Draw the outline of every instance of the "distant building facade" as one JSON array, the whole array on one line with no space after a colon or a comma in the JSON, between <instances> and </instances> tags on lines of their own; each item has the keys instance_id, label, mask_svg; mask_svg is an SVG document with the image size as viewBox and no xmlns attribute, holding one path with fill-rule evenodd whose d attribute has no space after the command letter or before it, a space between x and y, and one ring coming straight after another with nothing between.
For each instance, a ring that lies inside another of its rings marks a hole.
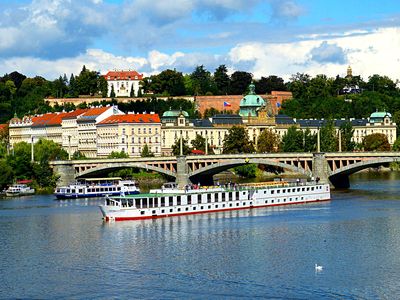
<instances>
[{"instance_id":1,"label":"distant building facade","mask_svg":"<svg viewBox=\"0 0 400 300\"><path fill-rule=\"evenodd\" d=\"M140 82L143 78L143 74L139 74L137 71L127 70L114 70L109 72L103 76L107 82L108 86L108 96L111 96L112 91L114 91L116 97L128 97L132 96L133 97L137 96L140 88ZM132 91L133 95L130 95Z\"/></svg>"}]
</instances>

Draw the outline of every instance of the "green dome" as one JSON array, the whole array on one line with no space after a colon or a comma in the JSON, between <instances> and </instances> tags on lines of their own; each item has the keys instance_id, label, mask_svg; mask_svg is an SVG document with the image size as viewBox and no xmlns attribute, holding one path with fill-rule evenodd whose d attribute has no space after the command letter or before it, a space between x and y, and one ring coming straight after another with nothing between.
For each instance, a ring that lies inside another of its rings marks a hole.
<instances>
[{"instance_id":1,"label":"green dome","mask_svg":"<svg viewBox=\"0 0 400 300\"><path fill-rule=\"evenodd\" d=\"M169 110L165 112L164 112L162 116L163 118L167 117L174 118L180 117L178 116L182 113L185 118L188 117L189 117L189 115L186 111L180 110Z\"/></svg>"},{"instance_id":2,"label":"green dome","mask_svg":"<svg viewBox=\"0 0 400 300\"><path fill-rule=\"evenodd\" d=\"M239 114L242 116L246 116L250 115L253 116L257 116L257 110L262 107L266 104L263 98L255 93L255 86L252 82L249 86L249 93L243 98L242 99L240 103L240 110Z\"/></svg>"},{"instance_id":3,"label":"green dome","mask_svg":"<svg viewBox=\"0 0 400 300\"><path fill-rule=\"evenodd\" d=\"M386 112L375 112L371 114L370 117L371 118L382 118L387 117L391 118L392 117L390 113Z\"/></svg>"}]
</instances>

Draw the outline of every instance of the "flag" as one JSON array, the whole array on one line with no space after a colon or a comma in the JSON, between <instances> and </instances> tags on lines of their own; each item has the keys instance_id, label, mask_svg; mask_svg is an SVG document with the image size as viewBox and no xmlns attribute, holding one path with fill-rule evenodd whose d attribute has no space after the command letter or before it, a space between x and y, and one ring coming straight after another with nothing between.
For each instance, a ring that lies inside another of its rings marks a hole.
<instances>
[{"instance_id":1,"label":"flag","mask_svg":"<svg viewBox=\"0 0 400 300\"><path fill-rule=\"evenodd\" d=\"M231 107L231 104L228 102L224 101L223 106L226 107Z\"/></svg>"}]
</instances>

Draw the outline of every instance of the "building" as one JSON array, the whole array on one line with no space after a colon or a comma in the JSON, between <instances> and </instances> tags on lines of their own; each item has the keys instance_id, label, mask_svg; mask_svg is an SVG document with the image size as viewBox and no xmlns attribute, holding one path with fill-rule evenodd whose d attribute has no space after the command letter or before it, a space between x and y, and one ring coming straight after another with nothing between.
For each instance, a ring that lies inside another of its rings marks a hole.
<instances>
[{"instance_id":1,"label":"building","mask_svg":"<svg viewBox=\"0 0 400 300\"><path fill-rule=\"evenodd\" d=\"M97 124L97 157L106 157L112 153L110 152L125 152L131 157L139 157L145 145L147 145L149 150L156 156L161 156L161 122L159 116L153 113L147 114L140 114L128 113L130 114L118 115L114 115L107 118Z\"/></svg>"},{"instance_id":2,"label":"building","mask_svg":"<svg viewBox=\"0 0 400 300\"><path fill-rule=\"evenodd\" d=\"M140 88L140 82L143 78L143 74L139 74L137 71L129 70L116 70L110 71L104 75L108 85L108 96L110 97L113 90L116 97L133 97L137 96Z\"/></svg>"}]
</instances>

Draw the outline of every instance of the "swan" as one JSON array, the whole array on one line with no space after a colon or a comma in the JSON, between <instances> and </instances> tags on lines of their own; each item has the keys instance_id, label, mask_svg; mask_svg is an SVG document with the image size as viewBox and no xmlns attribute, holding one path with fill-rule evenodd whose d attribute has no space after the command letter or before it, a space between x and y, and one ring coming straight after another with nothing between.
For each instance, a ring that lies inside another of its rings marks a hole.
<instances>
[{"instance_id":1,"label":"swan","mask_svg":"<svg viewBox=\"0 0 400 300\"><path fill-rule=\"evenodd\" d=\"M315 271L318 271L316 272L321 271L323 270L323 266L316 264L315 265Z\"/></svg>"}]
</instances>

